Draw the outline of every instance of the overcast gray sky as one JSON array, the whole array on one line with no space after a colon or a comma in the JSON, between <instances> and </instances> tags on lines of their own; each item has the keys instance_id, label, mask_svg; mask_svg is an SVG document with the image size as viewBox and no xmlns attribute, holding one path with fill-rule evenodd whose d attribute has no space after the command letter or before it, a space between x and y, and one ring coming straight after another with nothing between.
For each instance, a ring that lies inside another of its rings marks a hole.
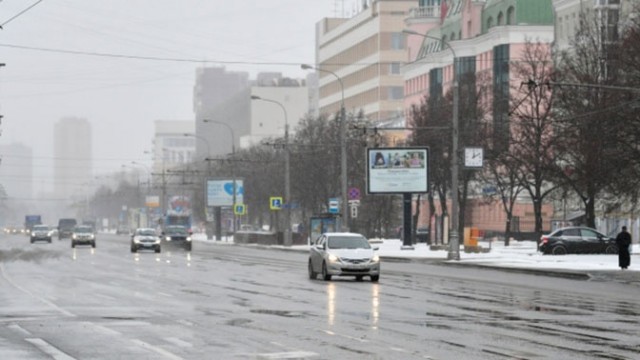
<instances>
[{"instance_id":1,"label":"overcast gray sky","mask_svg":"<svg viewBox=\"0 0 640 360\"><path fill-rule=\"evenodd\" d=\"M207 66L224 65L228 70L249 72L252 76L261 71L279 71L289 77L303 77L307 74L296 65L279 65L267 63L314 63L315 23L324 18L351 11L358 1L350 0L340 1L328 0L44 0L0 0L0 24L4 24L0 34L0 62L7 66L0 68L0 114L4 115L0 144L22 143L33 148L35 176L45 176L51 167L53 123L66 116L85 117L91 122L93 130L94 173L102 173L120 169L121 165L133 160L150 163L150 155L143 153L150 148L154 119L193 120L192 95L196 68L203 65L200 61L210 61ZM139 59L135 57L194 60L190 61L170 61ZM124 55L124 57L95 56L90 54ZM33 4L31 9L12 19Z\"/></svg>"}]
</instances>

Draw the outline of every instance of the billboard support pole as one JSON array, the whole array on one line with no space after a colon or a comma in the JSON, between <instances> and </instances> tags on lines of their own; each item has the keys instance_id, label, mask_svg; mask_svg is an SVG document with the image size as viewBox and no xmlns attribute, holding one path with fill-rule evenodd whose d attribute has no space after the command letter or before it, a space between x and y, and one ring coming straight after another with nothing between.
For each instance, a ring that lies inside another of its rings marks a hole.
<instances>
[{"instance_id":1,"label":"billboard support pole","mask_svg":"<svg viewBox=\"0 0 640 360\"><path fill-rule=\"evenodd\" d=\"M413 249L413 242L411 237L412 233L412 206L411 202L412 198L412 193L404 193L403 196L403 244L402 249Z\"/></svg>"}]
</instances>

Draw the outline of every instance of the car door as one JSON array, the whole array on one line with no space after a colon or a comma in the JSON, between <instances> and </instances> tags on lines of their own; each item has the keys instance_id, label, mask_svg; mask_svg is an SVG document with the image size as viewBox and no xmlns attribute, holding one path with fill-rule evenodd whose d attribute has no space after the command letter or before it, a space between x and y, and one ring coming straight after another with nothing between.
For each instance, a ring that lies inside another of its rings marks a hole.
<instances>
[{"instance_id":1,"label":"car door","mask_svg":"<svg viewBox=\"0 0 640 360\"><path fill-rule=\"evenodd\" d=\"M324 245L326 242L326 235L322 235L316 240L315 244L312 244L310 250L310 257L314 271L320 272L324 251Z\"/></svg>"},{"instance_id":2,"label":"car door","mask_svg":"<svg viewBox=\"0 0 640 360\"><path fill-rule=\"evenodd\" d=\"M589 229L581 229L581 236L585 246L585 252L594 253L600 253L604 251L604 241L602 235L593 230Z\"/></svg>"},{"instance_id":3,"label":"car door","mask_svg":"<svg viewBox=\"0 0 640 360\"><path fill-rule=\"evenodd\" d=\"M584 245L581 236L580 229L576 228L571 228L569 229L565 229L562 234L561 238L563 242L567 248L568 252L581 252Z\"/></svg>"}]
</instances>

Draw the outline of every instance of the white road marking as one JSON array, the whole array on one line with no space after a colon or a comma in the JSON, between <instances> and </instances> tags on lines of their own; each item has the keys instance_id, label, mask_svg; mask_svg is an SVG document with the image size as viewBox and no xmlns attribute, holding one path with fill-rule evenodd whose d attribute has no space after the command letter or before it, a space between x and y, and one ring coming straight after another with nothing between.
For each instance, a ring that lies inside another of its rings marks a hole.
<instances>
[{"instance_id":1,"label":"white road marking","mask_svg":"<svg viewBox=\"0 0 640 360\"><path fill-rule=\"evenodd\" d=\"M170 359L179 360L184 359L172 353L161 348L157 347L138 339L131 339L131 341L137 345L149 350L156 352L158 354Z\"/></svg>"},{"instance_id":2,"label":"white road marking","mask_svg":"<svg viewBox=\"0 0 640 360\"><path fill-rule=\"evenodd\" d=\"M339 336L347 339L354 340L360 342L365 343L369 342L369 340L360 338L354 337L347 335L339 334L329 330L323 330L326 334L335 336Z\"/></svg>"},{"instance_id":3,"label":"white road marking","mask_svg":"<svg viewBox=\"0 0 640 360\"><path fill-rule=\"evenodd\" d=\"M7 276L3 266L4 265L0 264L0 272L5 280L14 287L47 305L53 308L64 315L71 317L75 317L75 315L68 311L56 305L52 302L42 297L37 296L25 289L16 284Z\"/></svg>"},{"instance_id":4,"label":"white road marking","mask_svg":"<svg viewBox=\"0 0 640 360\"><path fill-rule=\"evenodd\" d=\"M20 325L16 324L12 324L8 326L6 326L10 329L19 332L24 335L27 336L32 336L32 334L27 330L21 327Z\"/></svg>"},{"instance_id":5,"label":"white road marking","mask_svg":"<svg viewBox=\"0 0 640 360\"><path fill-rule=\"evenodd\" d=\"M290 352L268 353L256 354L256 359L266 359L264 360L271 359L302 359L319 356L319 354L313 352L299 351L294 351Z\"/></svg>"},{"instance_id":6,"label":"white road marking","mask_svg":"<svg viewBox=\"0 0 640 360\"><path fill-rule=\"evenodd\" d=\"M183 348L189 347L189 348L193 347L193 344L175 337L168 337L164 339L166 340L166 341Z\"/></svg>"},{"instance_id":7,"label":"white road marking","mask_svg":"<svg viewBox=\"0 0 640 360\"><path fill-rule=\"evenodd\" d=\"M76 359L61 351L52 345L48 343L42 339L38 338L26 338L25 340L33 344L43 352L50 356L56 360L74 360Z\"/></svg>"}]
</instances>

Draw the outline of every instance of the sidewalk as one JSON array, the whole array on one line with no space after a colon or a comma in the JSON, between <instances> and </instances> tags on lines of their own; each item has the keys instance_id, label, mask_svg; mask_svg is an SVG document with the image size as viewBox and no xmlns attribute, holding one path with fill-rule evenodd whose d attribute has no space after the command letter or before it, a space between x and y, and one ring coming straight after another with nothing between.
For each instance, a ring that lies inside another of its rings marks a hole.
<instances>
[{"instance_id":1,"label":"sidewalk","mask_svg":"<svg viewBox=\"0 0 640 360\"><path fill-rule=\"evenodd\" d=\"M526 270L540 272L565 272L569 274L609 271L621 271L618 266L618 255L594 254L566 255L544 255L536 250L536 241L511 241L510 246L506 247L503 242L483 242L479 245L484 248L490 248L490 252L482 253L465 253L461 248L459 261L447 260L448 250L430 250L426 244L422 243L416 244L413 250L403 250L401 240L393 239L372 239L372 246L379 248L378 252L382 258L415 260L424 259L440 260L449 264L462 265L470 265L495 268ZM632 272L640 276L640 244L634 244L631 259L631 266L624 272ZM300 245L291 247L277 246L270 246L303 252L309 252L309 245ZM229 238L215 243L222 244L233 244L233 239ZM198 241L214 242L198 237Z\"/></svg>"}]
</instances>

